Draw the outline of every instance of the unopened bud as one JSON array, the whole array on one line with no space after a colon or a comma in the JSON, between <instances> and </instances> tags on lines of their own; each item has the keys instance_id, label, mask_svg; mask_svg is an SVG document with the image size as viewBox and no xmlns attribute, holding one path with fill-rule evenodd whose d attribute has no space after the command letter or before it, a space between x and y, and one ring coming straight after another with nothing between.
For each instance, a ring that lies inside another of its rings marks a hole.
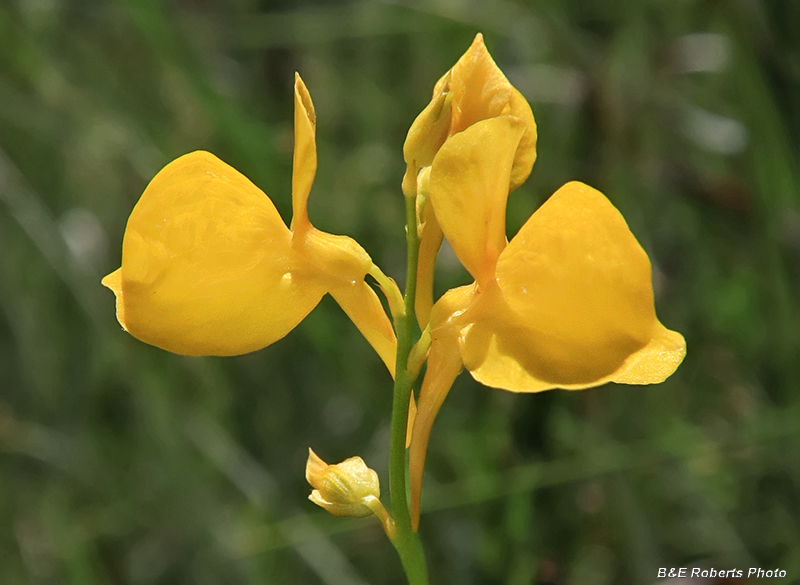
<instances>
[{"instance_id":1,"label":"unopened bud","mask_svg":"<svg viewBox=\"0 0 800 585\"><path fill-rule=\"evenodd\" d=\"M374 514L379 518L388 536L393 538L396 531L394 523L380 501L380 490L378 474L367 466L361 457L356 456L334 465L328 465L310 449L306 469L306 479L314 489L308 499L335 516L348 517L365 517Z\"/></svg>"}]
</instances>

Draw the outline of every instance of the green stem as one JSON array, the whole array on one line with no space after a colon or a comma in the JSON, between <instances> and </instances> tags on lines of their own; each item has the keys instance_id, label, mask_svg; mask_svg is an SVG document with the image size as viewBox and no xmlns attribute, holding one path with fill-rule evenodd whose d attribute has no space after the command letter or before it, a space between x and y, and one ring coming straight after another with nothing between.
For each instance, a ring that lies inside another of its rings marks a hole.
<instances>
[{"instance_id":1,"label":"green stem","mask_svg":"<svg viewBox=\"0 0 800 585\"><path fill-rule=\"evenodd\" d=\"M397 339L397 355L391 426L390 487L393 515L397 531L396 535L392 542L399 554L409 585L428 585L427 568L421 543L416 533L412 530L407 491L407 466L405 445L410 397L415 377L408 369L408 360L414 341L414 305L419 245L419 237L417 232L416 205L415 197L405 196L406 210L407 240L408 257L404 301L405 308L404 314L398 317L396 325Z\"/></svg>"}]
</instances>

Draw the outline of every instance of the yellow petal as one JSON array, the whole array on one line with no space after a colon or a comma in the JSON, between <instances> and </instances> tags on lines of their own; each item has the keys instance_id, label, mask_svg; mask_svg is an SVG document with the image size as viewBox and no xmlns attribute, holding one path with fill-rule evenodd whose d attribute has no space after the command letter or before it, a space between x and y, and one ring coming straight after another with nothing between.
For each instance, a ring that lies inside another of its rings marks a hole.
<instances>
[{"instance_id":1,"label":"yellow petal","mask_svg":"<svg viewBox=\"0 0 800 585\"><path fill-rule=\"evenodd\" d=\"M396 341L392 326L375 291L363 280L373 265L371 258L355 240L346 236L335 235L320 231L309 225L305 232L293 236L293 249L304 258L309 267L313 267L316 277L331 294L377 352L393 376L395 371Z\"/></svg>"},{"instance_id":2,"label":"yellow petal","mask_svg":"<svg viewBox=\"0 0 800 585\"><path fill-rule=\"evenodd\" d=\"M444 142L450 130L451 110L451 103L453 95L449 90L450 71L435 86L432 100L414 121L409 129L403 149L405 163L415 168L425 167L430 165L436 153Z\"/></svg>"},{"instance_id":3,"label":"yellow petal","mask_svg":"<svg viewBox=\"0 0 800 585\"><path fill-rule=\"evenodd\" d=\"M395 334L390 321L376 293L364 280L332 287L330 293L344 311L374 349L394 377L397 347Z\"/></svg>"},{"instance_id":4,"label":"yellow petal","mask_svg":"<svg viewBox=\"0 0 800 585\"><path fill-rule=\"evenodd\" d=\"M420 391L410 444L409 457L409 478L412 527L415 532L419 526L423 472L431 429L439 410L462 366L457 339L457 329L453 324L451 316L459 314L468 304L474 293L474 287L468 286L448 291L434 306L432 314L432 323L437 324L431 331L431 344L426 371Z\"/></svg>"},{"instance_id":5,"label":"yellow petal","mask_svg":"<svg viewBox=\"0 0 800 585\"><path fill-rule=\"evenodd\" d=\"M407 449L410 447L412 436L414 423L416 418L417 408L416 403L413 392L412 392L410 396L409 405L409 410L406 428L406 439L405 446Z\"/></svg>"},{"instance_id":6,"label":"yellow petal","mask_svg":"<svg viewBox=\"0 0 800 585\"><path fill-rule=\"evenodd\" d=\"M508 110L508 114L521 120L525 129L519 143L515 157L510 180L510 191L514 190L528 178L537 157L536 147L537 143L537 127L529 103L516 88L512 88L511 97Z\"/></svg>"},{"instance_id":7,"label":"yellow petal","mask_svg":"<svg viewBox=\"0 0 800 585\"><path fill-rule=\"evenodd\" d=\"M421 226L417 270L417 281L415 293L415 311L420 328L424 330L429 321L433 300L433 284L436 258L443 240L443 233L436 219L432 203L429 199L430 191L429 179L430 173L430 167L421 170L419 176L422 180L418 180L417 213Z\"/></svg>"},{"instance_id":8,"label":"yellow petal","mask_svg":"<svg viewBox=\"0 0 800 585\"><path fill-rule=\"evenodd\" d=\"M662 382L674 372L682 361L686 353L686 345L683 336L679 333L668 329L658 323L653 337L647 345L629 357L618 371L613 374L611 380L618 383L631 384L653 384Z\"/></svg>"},{"instance_id":9,"label":"yellow petal","mask_svg":"<svg viewBox=\"0 0 800 585\"><path fill-rule=\"evenodd\" d=\"M516 335L497 323L490 325L484 322L470 326L464 332L462 351L465 363L474 379L488 386L515 392L536 392L557 388L577 390L598 386L610 382L641 385L661 383L673 373L683 360L686 350L685 341L679 333L666 329L660 322L656 323L654 337L647 345L631 354L615 372L586 381L569 382L561 381L555 384L552 368L548 376L546 368L531 366L529 353L551 349L540 345L525 332ZM524 343L528 351L520 351L514 344Z\"/></svg>"},{"instance_id":10,"label":"yellow petal","mask_svg":"<svg viewBox=\"0 0 800 585\"><path fill-rule=\"evenodd\" d=\"M329 465L324 461L309 447L309 455L307 461L305 477L308 483L313 486L319 485L322 479L322 475Z\"/></svg>"},{"instance_id":11,"label":"yellow petal","mask_svg":"<svg viewBox=\"0 0 800 585\"><path fill-rule=\"evenodd\" d=\"M427 206L425 213L426 218L420 242L417 273L417 283L415 293L415 311L420 328L424 329L428 324L433 303L433 284L435 269L435 264L438 252L443 240L443 234L437 222L431 206Z\"/></svg>"},{"instance_id":12,"label":"yellow petal","mask_svg":"<svg viewBox=\"0 0 800 585\"><path fill-rule=\"evenodd\" d=\"M122 290L122 270L120 268L106 276L101 280L101 284L114 292L116 299L116 317L121 326L127 331L125 315L125 308Z\"/></svg>"},{"instance_id":13,"label":"yellow petal","mask_svg":"<svg viewBox=\"0 0 800 585\"><path fill-rule=\"evenodd\" d=\"M619 381L638 379L647 384L646 370L657 371L653 381L659 381L677 367L682 346L657 320L654 309L649 259L630 231L622 216L601 193L581 183L573 182L562 187L531 217L500 256L497 265L497 287L481 291L474 303L472 324L462 329L461 344L465 365L477 380L487 385L514 391L537 391L556 387L577 389L598 385L610 380L619 372ZM661 360L662 365L652 365L654 360ZM653 343L652 350L642 351Z\"/></svg>"},{"instance_id":14,"label":"yellow petal","mask_svg":"<svg viewBox=\"0 0 800 585\"><path fill-rule=\"evenodd\" d=\"M294 119L294 145L292 191L293 217L291 226L292 230L297 232L302 231L308 226L307 201L314 179L317 167L317 156L315 139L316 119L314 107L309 93L300 76L296 72L295 77L294 98L295 102Z\"/></svg>"},{"instance_id":15,"label":"yellow petal","mask_svg":"<svg viewBox=\"0 0 800 585\"><path fill-rule=\"evenodd\" d=\"M158 173L148 186L130 216L124 238L121 273L109 275L105 281L118 295L118 312L123 326L133 335L143 341L174 352L191 355L235 355L259 349L283 337L312 310L326 291L291 247L291 235L268 197L239 172L209 153L197 151L176 159Z\"/></svg>"},{"instance_id":16,"label":"yellow petal","mask_svg":"<svg viewBox=\"0 0 800 585\"><path fill-rule=\"evenodd\" d=\"M511 100L512 86L492 58L485 46L482 35L478 33L470 47L451 70L450 91L454 94L452 104L453 115L450 135L460 132L479 121L507 114L504 110Z\"/></svg>"},{"instance_id":17,"label":"yellow petal","mask_svg":"<svg viewBox=\"0 0 800 585\"><path fill-rule=\"evenodd\" d=\"M303 255L309 264L313 265L320 275L334 283L342 283L363 280L373 264L370 257L360 244L348 236L330 234L309 226L304 234L294 234L292 244L294 250Z\"/></svg>"},{"instance_id":18,"label":"yellow petal","mask_svg":"<svg viewBox=\"0 0 800 585\"><path fill-rule=\"evenodd\" d=\"M452 119L450 127L450 135L462 131L481 120L508 115L519 118L523 124L524 132L518 144L518 149L514 160L510 191L516 189L528 176L536 158L537 129L530 106L523 96L513 87L494 61L485 46L482 35L477 34L471 46L452 69L449 88L453 95L452 102Z\"/></svg>"},{"instance_id":19,"label":"yellow petal","mask_svg":"<svg viewBox=\"0 0 800 585\"><path fill-rule=\"evenodd\" d=\"M492 276L497 258L506 245L505 232L505 216L511 169L515 153L524 129L518 119L508 116L478 122L447 140L435 158L431 169L430 196L439 225L459 259L478 282L483 282Z\"/></svg>"}]
</instances>

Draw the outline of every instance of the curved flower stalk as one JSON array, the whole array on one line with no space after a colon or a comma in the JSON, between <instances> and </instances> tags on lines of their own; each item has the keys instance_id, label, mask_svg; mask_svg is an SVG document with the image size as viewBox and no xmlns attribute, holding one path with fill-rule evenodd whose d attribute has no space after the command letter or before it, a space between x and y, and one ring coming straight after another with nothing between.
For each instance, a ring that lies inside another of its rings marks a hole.
<instances>
[{"instance_id":1,"label":"curved flower stalk","mask_svg":"<svg viewBox=\"0 0 800 585\"><path fill-rule=\"evenodd\" d=\"M472 284L449 291L432 307L430 325L431 345L426 374L421 388L412 435L409 460L412 526L418 528L423 466L431 427L440 407L462 367L484 385L516 392L536 392L556 388L578 390L611 382L646 384L662 382L677 368L686 353L683 336L662 326L655 315L649 259L614 206L599 191L576 181L563 186L533 214L510 242L505 242L505 214L508 191L515 186L515 167L526 124L514 116L502 116L477 122L444 142L432 162L428 197L442 231L458 257L476 281Z\"/></svg>"},{"instance_id":2,"label":"curved flower stalk","mask_svg":"<svg viewBox=\"0 0 800 585\"><path fill-rule=\"evenodd\" d=\"M509 191L512 191L526 180L536 159L537 129L530 106L517 89L513 87L494 61L486 48L481 34L477 34L471 46L452 68L436 83L431 101L413 123L408 133L404 146L404 157L407 167L403 185L406 196L415 196L417 200L420 240L415 307L420 327L424 328L428 322L433 301L433 276L435 260L444 236L429 201L428 182L430 167L438 151L457 135L484 120L512 117L519 121L522 131L512 165Z\"/></svg>"},{"instance_id":3,"label":"curved flower stalk","mask_svg":"<svg viewBox=\"0 0 800 585\"><path fill-rule=\"evenodd\" d=\"M314 106L300 75L295 76L295 137L292 194L293 218L289 230L269 198L243 175L208 152L196 151L172 161L155 176L132 211L124 236L121 268L103 278L103 284L114 291L117 299L117 317L123 328L142 341L176 353L191 355L237 355L260 349L287 335L329 292L365 336L394 376L396 344L394 330L374 290L364 281L368 272L377 278L395 311L401 294L392 280L384 276L361 246L351 238L324 233L311 226L307 213L307 201L317 167Z\"/></svg>"}]
</instances>

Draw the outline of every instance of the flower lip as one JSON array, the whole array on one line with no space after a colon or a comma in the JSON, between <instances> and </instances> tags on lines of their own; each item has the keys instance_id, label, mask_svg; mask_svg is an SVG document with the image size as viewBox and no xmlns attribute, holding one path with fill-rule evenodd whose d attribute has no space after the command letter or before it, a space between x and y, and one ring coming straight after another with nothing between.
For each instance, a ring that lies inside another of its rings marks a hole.
<instances>
[{"instance_id":1,"label":"flower lip","mask_svg":"<svg viewBox=\"0 0 800 585\"><path fill-rule=\"evenodd\" d=\"M124 237L121 268L103 280L117 295L117 312L120 322L127 331L141 340L176 353L192 355L235 355L259 349L283 337L317 304L326 291L304 268L302 259L291 248L291 235L268 197L240 173L210 153L198 151L180 157L163 168L149 184L130 216ZM288 273L294 276L289 284L282 278Z\"/></svg>"}]
</instances>

